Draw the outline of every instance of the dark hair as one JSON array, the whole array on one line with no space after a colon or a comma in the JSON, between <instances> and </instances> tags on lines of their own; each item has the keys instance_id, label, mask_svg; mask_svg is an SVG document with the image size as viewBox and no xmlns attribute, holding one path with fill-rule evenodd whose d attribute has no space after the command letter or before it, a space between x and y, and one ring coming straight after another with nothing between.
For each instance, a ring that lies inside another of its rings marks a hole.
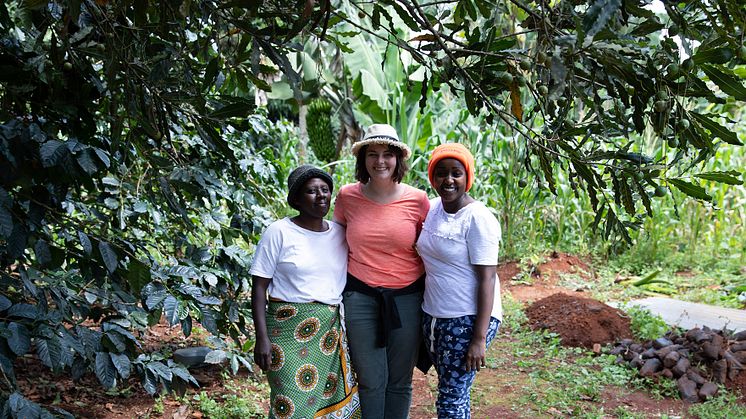
<instances>
[{"instance_id":1,"label":"dark hair","mask_svg":"<svg viewBox=\"0 0 746 419\"><path fill-rule=\"evenodd\" d=\"M362 183L367 183L370 179L370 175L367 170L365 162L366 158L366 155L369 145L365 145L360 148L356 156L355 174L355 178ZM397 183L401 183L409 168L403 157L403 150L400 148L392 145L388 145L388 151L393 152L396 157L397 163L393 176L393 180Z\"/></svg>"}]
</instances>

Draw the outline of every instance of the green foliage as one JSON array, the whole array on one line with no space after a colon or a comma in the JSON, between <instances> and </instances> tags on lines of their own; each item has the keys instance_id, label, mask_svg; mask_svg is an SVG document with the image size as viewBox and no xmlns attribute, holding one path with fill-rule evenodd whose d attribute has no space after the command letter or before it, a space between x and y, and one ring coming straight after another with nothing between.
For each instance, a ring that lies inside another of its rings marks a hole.
<instances>
[{"instance_id":1,"label":"green foliage","mask_svg":"<svg viewBox=\"0 0 746 419\"><path fill-rule=\"evenodd\" d=\"M252 398L234 394L230 394L222 396L220 401L213 399L204 392L202 392L193 399L198 403L197 407L206 417L218 419L262 418L266 417L262 407L256 404Z\"/></svg>"},{"instance_id":2,"label":"green foliage","mask_svg":"<svg viewBox=\"0 0 746 419\"><path fill-rule=\"evenodd\" d=\"M703 403L696 404L689 408L688 413L694 417L701 419L731 418L742 417L746 417L746 408L743 404L739 403L737 395L730 392L722 391L722 388L717 396Z\"/></svg>"},{"instance_id":3,"label":"green foliage","mask_svg":"<svg viewBox=\"0 0 746 419\"><path fill-rule=\"evenodd\" d=\"M661 337L671 329L661 317L652 313L648 310L639 306L634 305L621 307L630 317L630 324L632 332L635 338L642 341L656 339Z\"/></svg>"},{"instance_id":4,"label":"green foliage","mask_svg":"<svg viewBox=\"0 0 746 419\"><path fill-rule=\"evenodd\" d=\"M291 78L298 75L286 63L283 44L253 38L258 33L275 37L292 36L310 22L314 12L303 15L294 9L224 7L210 1L184 3L181 8L159 7L158 2L84 2L66 1L43 3L13 1L0 4L0 100L0 262L0 318L0 356L2 404L13 412L32 407L17 393L12 360L34 349L43 363L55 371L68 370L77 378L92 370L105 388L112 388L131 374L139 374L147 391L154 395L160 388L182 392L194 379L178 364L141 353L140 332L162 317L189 337L196 322L220 339L231 338L239 349L252 335L250 314L245 297L251 251L259 233L278 215L273 211L288 169L273 160L294 135L285 123L271 124L247 96L268 86L253 74L261 69L250 57L264 54ZM227 355L234 370L239 364L250 365L241 353ZM272 22L279 11L288 17L282 23Z\"/></svg>"},{"instance_id":5,"label":"green foliage","mask_svg":"<svg viewBox=\"0 0 746 419\"><path fill-rule=\"evenodd\" d=\"M648 3L614 1L505 3L497 6L487 1L455 2L455 6L438 3L425 6L403 1L391 3L401 5L388 11L379 5L358 5L344 17L354 28L385 39L399 48L401 59L422 82L420 107L424 107L429 90L459 92L470 115L483 115L489 127L495 121L510 129L510 136L520 143L518 156L547 190L558 196L561 185L570 186L575 196L583 189L590 200L593 216L591 224L606 238L615 237L634 243L630 231L640 227L645 216L653 217L653 197L664 197L672 188L698 200L709 201L713 197L699 181L686 174L698 163L711 160L722 147L743 144L732 129L738 113L727 103L744 99L741 76L744 62L739 54L746 13L732 1L724 9L708 3L677 4L656 13L644 7ZM364 95L383 110L390 108L389 89L380 89L372 81ZM361 80L379 80L375 48L371 48L362 65ZM723 176L701 171L698 178L741 183L740 174ZM678 44L662 30L669 28L676 33ZM385 70L390 57L388 52L380 62ZM654 145L647 147L640 140L647 136ZM720 26L734 28L735 33L718 30Z\"/></svg>"}]
</instances>

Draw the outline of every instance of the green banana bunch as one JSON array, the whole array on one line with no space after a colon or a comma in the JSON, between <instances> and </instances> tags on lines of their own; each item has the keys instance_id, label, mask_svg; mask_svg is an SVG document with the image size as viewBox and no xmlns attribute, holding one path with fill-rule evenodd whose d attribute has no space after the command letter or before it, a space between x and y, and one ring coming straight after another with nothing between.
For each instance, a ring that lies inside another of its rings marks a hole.
<instances>
[{"instance_id":1,"label":"green banana bunch","mask_svg":"<svg viewBox=\"0 0 746 419\"><path fill-rule=\"evenodd\" d=\"M318 159L329 163L335 159L336 149L336 138L334 134L331 120L332 110L331 103L327 100L322 98L318 98L312 100L308 107L308 112L306 118L307 130L309 139L308 144Z\"/></svg>"}]
</instances>

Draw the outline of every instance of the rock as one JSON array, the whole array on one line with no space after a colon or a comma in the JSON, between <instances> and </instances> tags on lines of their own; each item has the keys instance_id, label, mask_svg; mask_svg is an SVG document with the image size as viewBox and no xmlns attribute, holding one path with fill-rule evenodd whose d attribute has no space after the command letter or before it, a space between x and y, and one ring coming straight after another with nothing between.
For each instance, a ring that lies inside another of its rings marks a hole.
<instances>
[{"instance_id":1,"label":"rock","mask_svg":"<svg viewBox=\"0 0 746 419\"><path fill-rule=\"evenodd\" d=\"M725 383L727 375L727 362L724 358L713 363L712 367L713 375L713 379L716 383L723 384Z\"/></svg>"},{"instance_id":2,"label":"rock","mask_svg":"<svg viewBox=\"0 0 746 419\"><path fill-rule=\"evenodd\" d=\"M702 346L702 353L705 359L716 360L720 358L721 347L716 345L711 342L705 342Z\"/></svg>"},{"instance_id":3,"label":"rock","mask_svg":"<svg viewBox=\"0 0 746 419\"><path fill-rule=\"evenodd\" d=\"M644 351L644 349L642 345L638 343L635 343L628 346L631 351L639 353Z\"/></svg>"},{"instance_id":4,"label":"rock","mask_svg":"<svg viewBox=\"0 0 746 419\"><path fill-rule=\"evenodd\" d=\"M741 364L746 364L746 350L741 350L743 351L733 352L733 355L737 361L738 360Z\"/></svg>"},{"instance_id":5,"label":"rock","mask_svg":"<svg viewBox=\"0 0 746 419\"><path fill-rule=\"evenodd\" d=\"M706 379L699 373L692 368L690 368L687 372L686 377L695 382L697 385L701 385L705 383Z\"/></svg>"},{"instance_id":6,"label":"rock","mask_svg":"<svg viewBox=\"0 0 746 419\"><path fill-rule=\"evenodd\" d=\"M628 350L622 354L622 356L626 361L630 361L634 358L639 357L639 354L630 350Z\"/></svg>"},{"instance_id":7,"label":"rock","mask_svg":"<svg viewBox=\"0 0 746 419\"><path fill-rule=\"evenodd\" d=\"M727 375L728 379L733 381L736 377L744 368L742 364L736 359L730 351L726 351L724 355L724 359L726 360L728 370Z\"/></svg>"},{"instance_id":8,"label":"rock","mask_svg":"<svg viewBox=\"0 0 746 419\"><path fill-rule=\"evenodd\" d=\"M601 352L601 346L599 343L595 343L594 345L593 343L592 351L596 354L600 354Z\"/></svg>"},{"instance_id":9,"label":"rock","mask_svg":"<svg viewBox=\"0 0 746 419\"><path fill-rule=\"evenodd\" d=\"M652 377L654 374L662 369L662 364L660 360L656 358L653 358L646 360L642 367L639 371L639 375L643 377Z\"/></svg>"},{"instance_id":10,"label":"rock","mask_svg":"<svg viewBox=\"0 0 746 419\"><path fill-rule=\"evenodd\" d=\"M656 349L660 349L664 347L669 346L673 344L673 342L666 338L662 337L653 341L653 345Z\"/></svg>"},{"instance_id":11,"label":"rock","mask_svg":"<svg viewBox=\"0 0 746 419\"><path fill-rule=\"evenodd\" d=\"M742 351L746 351L746 341L741 341L743 342L738 342L730 346L730 350L735 353L736 352Z\"/></svg>"},{"instance_id":12,"label":"rock","mask_svg":"<svg viewBox=\"0 0 746 419\"><path fill-rule=\"evenodd\" d=\"M695 402L699 401L699 396L697 391L697 387L696 383L684 376L681 376L677 381L677 385L681 399L690 402Z\"/></svg>"},{"instance_id":13,"label":"rock","mask_svg":"<svg viewBox=\"0 0 746 419\"><path fill-rule=\"evenodd\" d=\"M733 336L733 339L737 341L746 341L746 330L744 330L737 333Z\"/></svg>"},{"instance_id":14,"label":"rock","mask_svg":"<svg viewBox=\"0 0 746 419\"><path fill-rule=\"evenodd\" d=\"M640 357L639 356L634 358L629 362L629 364L630 366L636 369L640 369L644 364L645 361Z\"/></svg>"},{"instance_id":15,"label":"rock","mask_svg":"<svg viewBox=\"0 0 746 419\"><path fill-rule=\"evenodd\" d=\"M660 373L660 375L666 378L670 379L674 378L674 376L673 372L669 369L665 368L667 369L663 369Z\"/></svg>"},{"instance_id":16,"label":"rock","mask_svg":"<svg viewBox=\"0 0 746 419\"><path fill-rule=\"evenodd\" d=\"M641 352L641 356L643 359L647 359L655 357L656 353L656 350L653 348L649 348L642 353Z\"/></svg>"},{"instance_id":17,"label":"rock","mask_svg":"<svg viewBox=\"0 0 746 419\"><path fill-rule=\"evenodd\" d=\"M680 358L677 362L675 366L671 369L675 377L678 377L685 376L690 366L690 361L686 358Z\"/></svg>"},{"instance_id":18,"label":"rock","mask_svg":"<svg viewBox=\"0 0 746 419\"><path fill-rule=\"evenodd\" d=\"M712 338L711 343L719 348L723 347L726 341L725 341L724 337L719 334L714 334Z\"/></svg>"},{"instance_id":19,"label":"rock","mask_svg":"<svg viewBox=\"0 0 746 419\"><path fill-rule=\"evenodd\" d=\"M620 345L627 347L633 343L634 341L631 339L627 338L620 340Z\"/></svg>"},{"instance_id":20,"label":"rock","mask_svg":"<svg viewBox=\"0 0 746 419\"><path fill-rule=\"evenodd\" d=\"M701 387L698 393L700 399L704 401L715 396L718 392L718 386L711 382L705 382Z\"/></svg>"},{"instance_id":21,"label":"rock","mask_svg":"<svg viewBox=\"0 0 746 419\"><path fill-rule=\"evenodd\" d=\"M711 340L712 336L710 332L705 331L701 329L691 329L687 334L689 340L698 343Z\"/></svg>"},{"instance_id":22,"label":"rock","mask_svg":"<svg viewBox=\"0 0 746 419\"><path fill-rule=\"evenodd\" d=\"M658 357L658 358L663 359L671 352L677 351L680 347L677 345L671 344L673 345L666 346L657 350L654 355Z\"/></svg>"},{"instance_id":23,"label":"rock","mask_svg":"<svg viewBox=\"0 0 746 419\"><path fill-rule=\"evenodd\" d=\"M662 362L665 368L669 368L669 369L675 366L679 360L680 359L680 355L677 351L672 351L666 355Z\"/></svg>"},{"instance_id":24,"label":"rock","mask_svg":"<svg viewBox=\"0 0 746 419\"><path fill-rule=\"evenodd\" d=\"M609 353L612 355L619 355L626 351L626 349L625 347L620 345L612 348Z\"/></svg>"},{"instance_id":25,"label":"rock","mask_svg":"<svg viewBox=\"0 0 746 419\"><path fill-rule=\"evenodd\" d=\"M696 336L700 335L702 332L701 328L696 327L689 330L684 334L685 338L691 341L696 341Z\"/></svg>"},{"instance_id":26,"label":"rock","mask_svg":"<svg viewBox=\"0 0 746 419\"><path fill-rule=\"evenodd\" d=\"M174 361L185 365L187 368L202 365L207 354L212 351L212 349L204 346L193 347L178 349L173 353L173 357Z\"/></svg>"}]
</instances>

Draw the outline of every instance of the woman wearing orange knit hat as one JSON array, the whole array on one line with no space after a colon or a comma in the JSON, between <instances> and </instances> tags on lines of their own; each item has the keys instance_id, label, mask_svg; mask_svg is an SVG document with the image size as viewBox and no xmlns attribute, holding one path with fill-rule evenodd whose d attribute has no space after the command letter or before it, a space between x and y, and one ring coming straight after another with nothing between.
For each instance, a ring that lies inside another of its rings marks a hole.
<instances>
[{"instance_id":1,"label":"woman wearing orange knit hat","mask_svg":"<svg viewBox=\"0 0 746 419\"><path fill-rule=\"evenodd\" d=\"M439 145L432 153L428 166L428 178L440 197L430 201L430 208L417 243L417 249L425 265L426 277L423 307L423 337L439 376L436 406L439 418L470 418L470 390L477 371L484 366L487 347L495 335L502 318L502 313L496 269L501 231L496 218L485 205L467 194L474 181L474 158L467 148L457 143Z\"/></svg>"}]
</instances>

